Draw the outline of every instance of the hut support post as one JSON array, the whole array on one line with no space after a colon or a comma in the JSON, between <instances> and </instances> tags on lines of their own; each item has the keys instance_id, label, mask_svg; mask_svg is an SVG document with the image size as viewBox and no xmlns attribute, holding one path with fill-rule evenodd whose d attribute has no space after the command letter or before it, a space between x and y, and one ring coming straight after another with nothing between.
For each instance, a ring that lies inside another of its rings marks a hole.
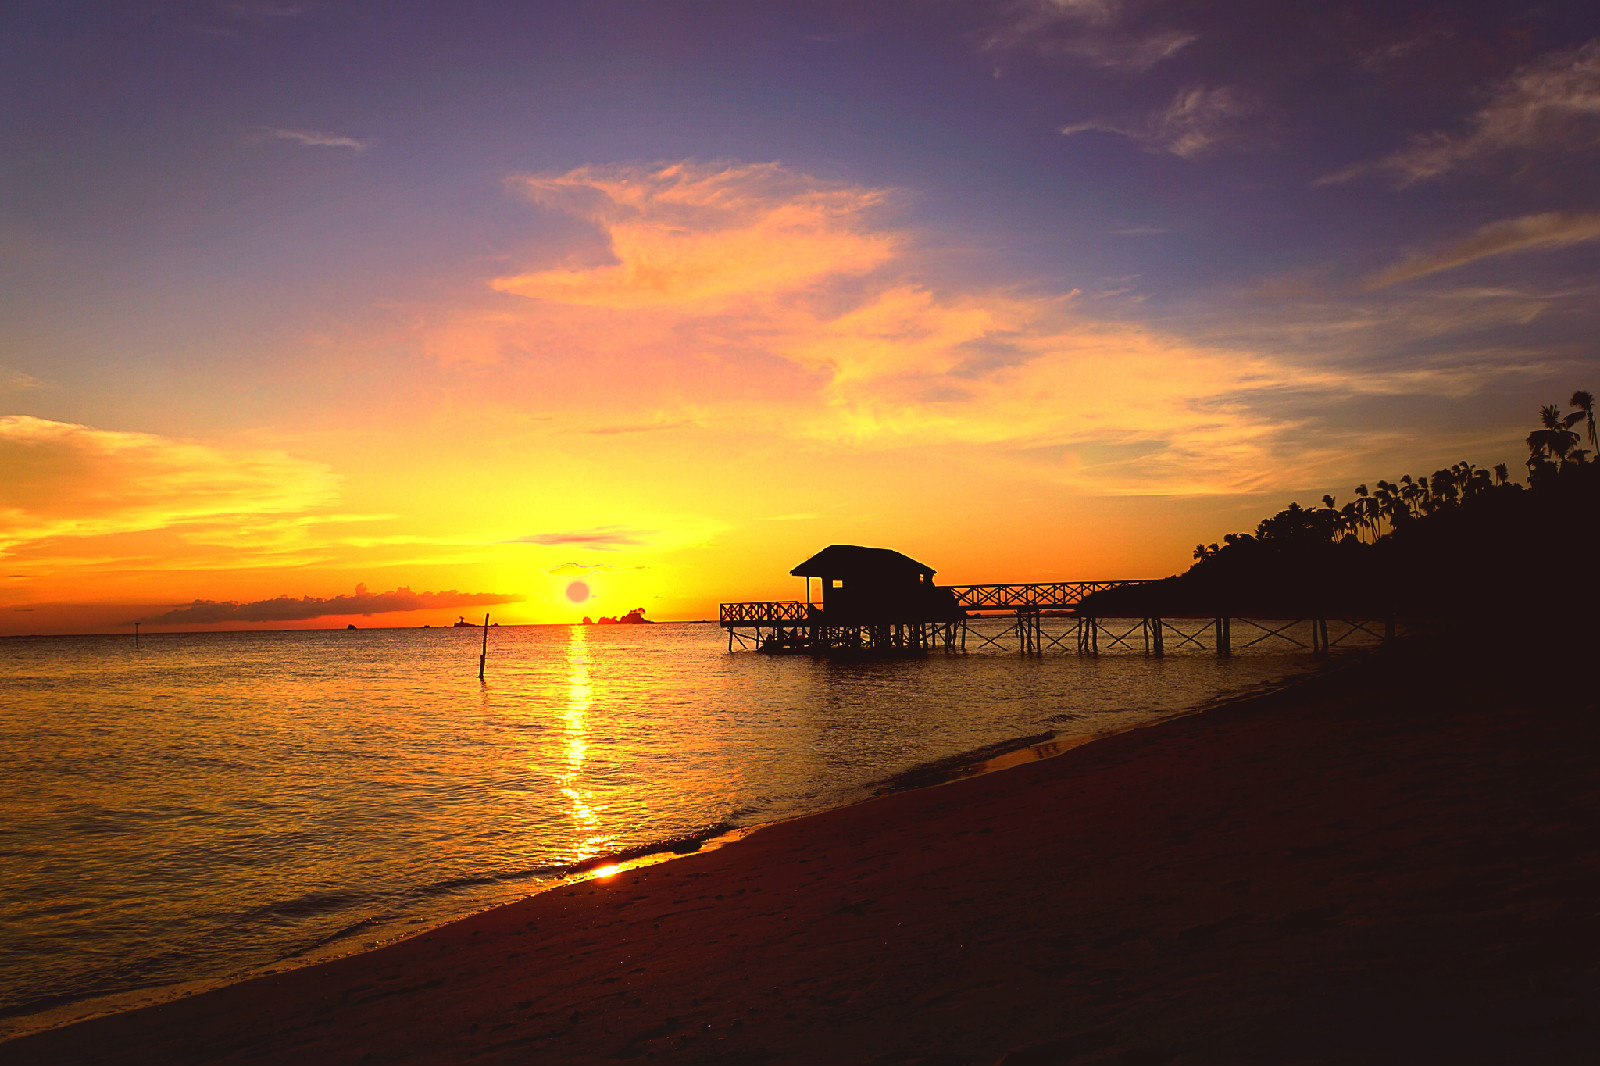
<instances>
[{"instance_id":1,"label":"hut support post","mask_svg":"<svg viewBox=\"0 0 1600 1066\"><path fill-rule=\"evenodd\" d=\"M1151 652L1156 657L1164 657L1164 644L1162 628L1162 622L1160 618L1154 618L1150 620L1152 643Z\"/></svg>"}]
</instances>

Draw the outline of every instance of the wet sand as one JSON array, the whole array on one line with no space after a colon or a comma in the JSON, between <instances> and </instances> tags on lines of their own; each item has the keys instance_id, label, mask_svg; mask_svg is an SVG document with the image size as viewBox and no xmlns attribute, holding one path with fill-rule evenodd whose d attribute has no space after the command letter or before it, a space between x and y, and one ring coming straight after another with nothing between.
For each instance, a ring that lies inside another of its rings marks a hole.
<instances>
[{"instance_id":1,"label":"wet sand","mask_svg":"<svg viewBox=\"0 0 1600 1066\"><path fill-rule=\"evenodd\" d=\"M1341 668L1278 693L1098 741L1052 759L769 827L721 849L540 895L380 950L2 1044L0 1062L865 1062L1600 1062L1600 773L1600 712L1593 679L1593 642L1500 666L1531 639L1526 633L1476 644L1414 646Z\"/></svg>"}]
</instances>

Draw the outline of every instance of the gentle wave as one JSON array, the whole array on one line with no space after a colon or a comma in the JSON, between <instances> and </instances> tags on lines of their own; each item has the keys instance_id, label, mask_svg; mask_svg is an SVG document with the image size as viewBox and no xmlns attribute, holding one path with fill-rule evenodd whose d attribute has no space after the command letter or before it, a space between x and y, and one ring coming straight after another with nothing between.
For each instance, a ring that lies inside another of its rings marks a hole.
<instances>
[{"instance_id":1,"label":"gentle wave","mask_svg":"<svg viewBox=\"0 0 1600 1066\"><path fill-rule=\"evenodd\" d=\"M666 625L647 627L506 627L491 634L488 684L476 681L478 635L436 629L146 636L137 651L122 637L8 640L0 668L0 773L10 782L0 840L0 1017L29 1019L67 1004L194 980L224 980L425 927L605 868L691 852L751 826L968 774L981 764L1158 719L1312 666L1307 655L1104 657L975 655L892 662L845 662L728 653L715 626Z\"/></svg>"}]
</instances>

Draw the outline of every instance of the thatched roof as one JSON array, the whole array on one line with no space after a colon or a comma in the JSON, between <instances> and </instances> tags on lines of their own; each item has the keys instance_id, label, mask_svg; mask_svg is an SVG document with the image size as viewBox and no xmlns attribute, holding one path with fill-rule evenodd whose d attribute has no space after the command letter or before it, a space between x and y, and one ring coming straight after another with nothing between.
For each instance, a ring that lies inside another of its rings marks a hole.
<instances>
[{"instance_id":1,"label":"thatched roof","mask_svg":"<svg viewBox=\"0 0 1600 1066\"><path fill-rule=\"evenodd\" d=\"M876 581L904 579L914 580L923 575L930 577L935 573L933 569L899 552L888 549L836 544L821 550L791 571L792 576L867 580Z\"/></svg>"}]
</instances>

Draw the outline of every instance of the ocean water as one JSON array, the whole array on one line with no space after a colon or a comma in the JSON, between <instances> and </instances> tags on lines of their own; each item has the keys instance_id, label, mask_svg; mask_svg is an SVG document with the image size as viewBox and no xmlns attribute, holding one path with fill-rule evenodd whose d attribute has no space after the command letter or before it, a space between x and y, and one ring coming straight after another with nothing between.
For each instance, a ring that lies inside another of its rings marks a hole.
<instances>
[{"instance_id":1,"label":"ocean water","mask_svg":"<svg viewBox=\"0 0 1600 1066\"><path fill-rule=\"evenodd\" d=\"M1310 654L1272 642L1226 659L1173 647L1162 660L1135 653L1028 657L998 651L906 661L842 663L728 651L724 632L710 624L535 626L491 629L486 683L476 677L481 630L411 629L146 635L0 640L0 1036L109 1002L105 997L192 982L217 982L367 946L537 891L617 858L855 801L924 766L1047 732L1067 739L1149 722L1313 668Z\"/></svg>"}]
</instances>

